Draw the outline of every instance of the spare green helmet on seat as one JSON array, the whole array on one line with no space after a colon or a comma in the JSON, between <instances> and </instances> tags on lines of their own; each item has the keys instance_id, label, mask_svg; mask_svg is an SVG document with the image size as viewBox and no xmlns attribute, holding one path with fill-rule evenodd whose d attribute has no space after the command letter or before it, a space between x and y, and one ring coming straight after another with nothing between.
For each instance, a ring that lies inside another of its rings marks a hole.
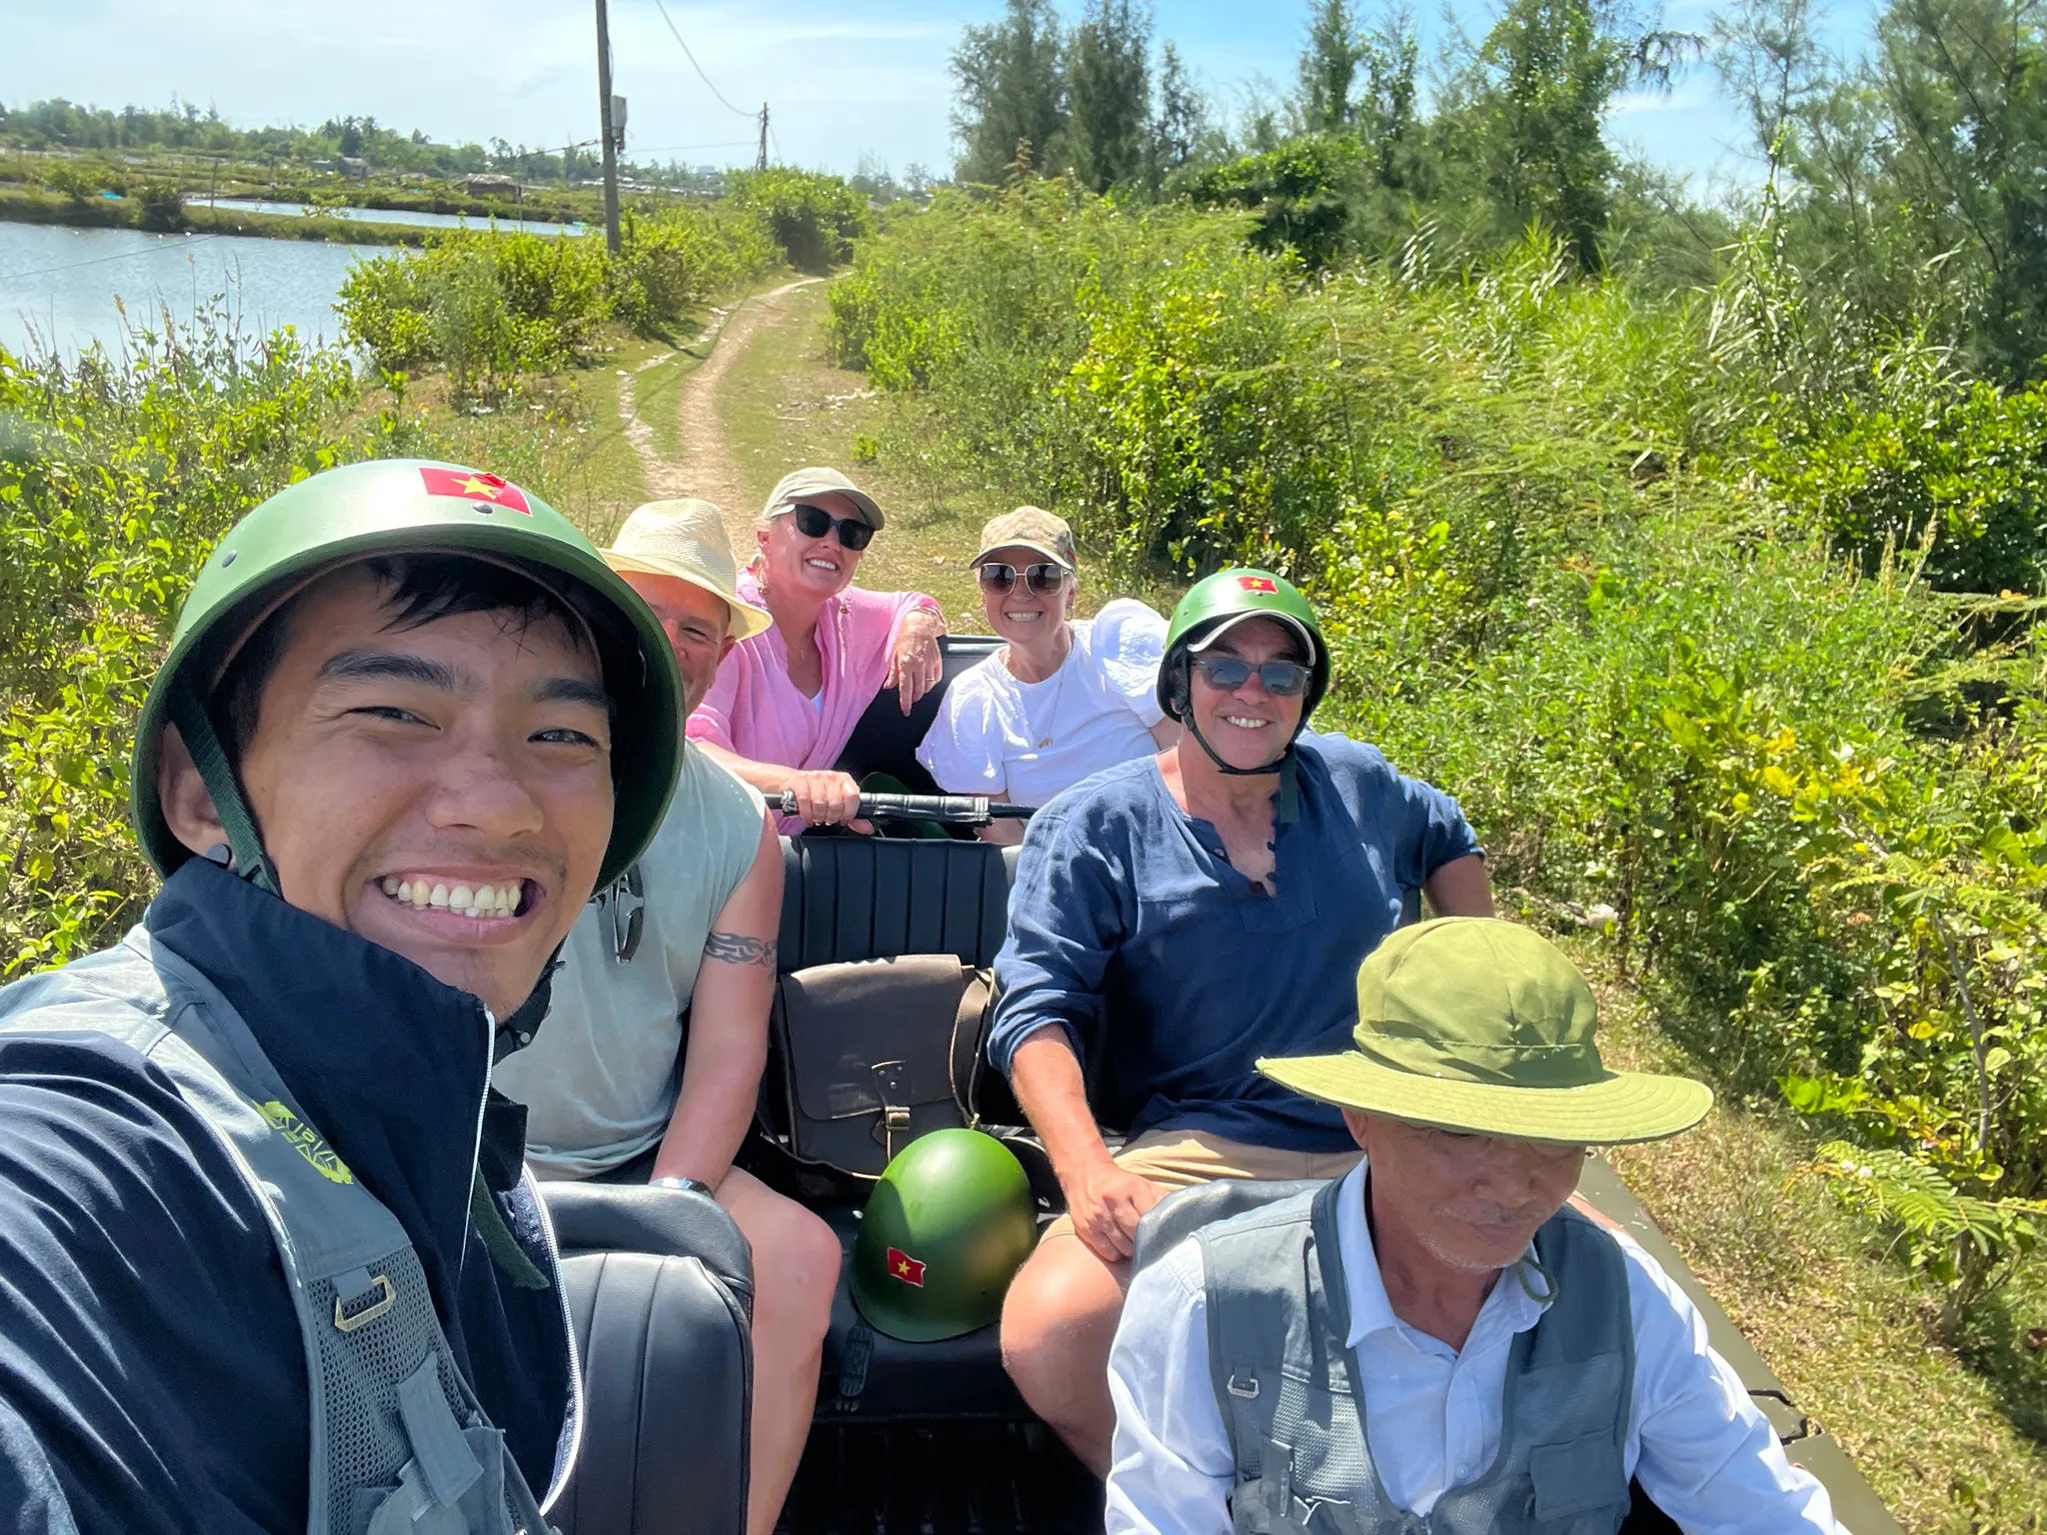
<instances>
[{"instance_id":1,"label":"spare green helmet on seat","mask_svg":"<svg viewBox=\"0 0 2047 1535\"><path fill-rule=\"evenodd\" d=\"M871 1193L854 1242L850 1273L851 1294L860 1313L876 1330L904 1341L927 1342L955 1337L981 1328L998 1319L1007 1287L1036 1244L1036 1209L1027 1175L1014 1154L994 1137L968 1129L943 1129L918 1137L891 1160Z\"/></svg>"},{"instance_id":2,"label":"spare green helmet on seat","mask_svg":"<svg viewBox=\"0 0 2047 1535\"><path fill-rule=\"evenodd\" d=\"M557 578L581 603L610 609L618 622L596 628L607 690L616 704L612 760L615 794L612 832L598 879L601 889L634 862L659 825L676 782L680 762L682 687L673 654L654 615L572 524L538 498L494 475L446 463L387 459L332 469L300 481L254 507L218 542L196 579L138 721L131 776L132 815L143 852L160 874L167 875L192 855L169 831L158 797L158 771L164 727L177 722L222 814L238 872L267 883L267 864L254 825L206 713L206 703L230 651L287 598L321 573L358 560L411 553L450 553L516 561Z\"/></svg>"}]
</instances>

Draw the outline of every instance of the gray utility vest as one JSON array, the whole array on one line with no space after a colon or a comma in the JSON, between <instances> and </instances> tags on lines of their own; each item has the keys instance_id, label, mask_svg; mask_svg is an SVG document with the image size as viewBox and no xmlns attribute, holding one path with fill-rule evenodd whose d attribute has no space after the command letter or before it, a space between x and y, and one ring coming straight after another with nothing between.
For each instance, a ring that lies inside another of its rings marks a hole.
<instances>
[{"instance_id":1,"label":"gray utility vest","mask_svg":"<svg viewBox=\"0 0 2047 1535\"><path fill-rule=\"evenodd\" d=\"M1534 1327L1516 1336L1507 1366L1500 1456L1477 1481L1445 1491L1425 1519L1394 1507L1372 1463L1365 1430L1365 1397L1370 1389L1349 1347L1348 1295L1337 1237L1336 1202L1343 1180L1332 1180L1320 1190L1295 1196L1198 1231L1204 1263L1211 1372L1238 1468L1231 1503L1235 1531L1328 1535L1614 1535L1629 1510L1630 1492L1623 1454L1635 1370L1632 1323L1625 1264L1616 1243L1592 1223L1566 1209L1539 1229L1535 1244L1554 1297Z\"/></svg>"},{"instance_id":2,"label":"gray utility vest","mask_svg":"<svg viewBox=\"0 0 2047 1535\"><path fill-rule=\"evenodd\" d=\"M490 1425L452 1359L418 1257L398 1220L356 1180L297 1107L241 1017L209 981L137 928L118 946L29 983L23 1006L0 1023L8 1032L95 1033L126 1043L170 1077L186 1102L212 1126L265 1210L298 1315L310 1384L309 1535L543 1535L550 1530L499 1431Z\"/></svg>"}]
</instances>

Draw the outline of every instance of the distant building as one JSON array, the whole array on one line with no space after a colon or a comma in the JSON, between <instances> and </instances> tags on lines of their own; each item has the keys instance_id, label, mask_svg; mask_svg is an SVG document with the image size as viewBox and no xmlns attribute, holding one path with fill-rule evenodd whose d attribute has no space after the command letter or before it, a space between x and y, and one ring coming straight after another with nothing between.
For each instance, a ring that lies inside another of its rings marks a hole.
<instances>
[{"instance_id":1,"label":"distant building","mask_svg":"<svg viewBox=\"0 0 2047 1535\"><path fill-rule=\"evenodd\" d=\"M370 170L366 161L360 157L342 156L337 163L342 173L350 177L358 179L366 178Z\"/></svg>"},{"instance_id":2,"label":"distant building","mask_svg":"<svg viewBox=\"0 0 2047 1535\"><path fill-rule=\"evenodd\" d=\"M466 191L472 196L517 198L520 193L520 186L516 179L499 174L476 173L463 177L463 183Z\"/></svg>"}]
</instances>

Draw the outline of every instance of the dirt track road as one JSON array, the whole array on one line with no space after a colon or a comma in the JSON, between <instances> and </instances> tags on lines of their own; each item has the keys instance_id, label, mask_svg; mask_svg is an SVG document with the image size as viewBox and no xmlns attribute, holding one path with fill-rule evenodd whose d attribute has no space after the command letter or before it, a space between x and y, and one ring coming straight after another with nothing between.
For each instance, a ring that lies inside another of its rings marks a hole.
<instances>
[{"instance_id":1,"label":"dirt track road","mask_svg":"<svg viewBox=\"0 0 2047 1535\"><path fill-rule=\"evenodd\" d=\"M741 300L732 310L714 313L712 324L686 350L709 347L708 356L683 380L674 405L682 454L679 460L660 453L651 426L637 414L630 377L621 384L620 402L626 433L641 461L647 492L651 498L700 497L723 507L736 549L750 547L751 501L745 490L739 464L721 417L720 400L728 373L745 356L764 330L783 323L790 309L790 296L822 280L807 277ZM666 352L640 365L642 371L668 359Z\"/></svg>"}]
</instances>

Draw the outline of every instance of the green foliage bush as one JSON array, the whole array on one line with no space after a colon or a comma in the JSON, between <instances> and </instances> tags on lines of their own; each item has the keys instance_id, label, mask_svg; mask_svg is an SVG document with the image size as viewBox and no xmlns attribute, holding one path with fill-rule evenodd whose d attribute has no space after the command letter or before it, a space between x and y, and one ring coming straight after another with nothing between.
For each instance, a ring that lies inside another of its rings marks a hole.
<instances>
[{"instance_id":1,"label":"green foliage bush","mask_svg":"<svg viewBox=\"0 0 2047 1535\"><path fill-rule=\"evenodd\" d=\"M140 205L139 226L146 230L164 233L178 232L187 226L182 193L174 183L152 181L142 184L137 194Z\"/></svg>"},{"instance_id":2,"label":"green foliage bush","mask_svg":"<svg viewBox=\"0 0 2047 1535\"><path fill-rule=\"evenodd\" d=\"M1340 253L1352 209L1345 185L1367 156L1366 146L1352 136L1314 135L1294 139L1274 149L1214 166L1191 170L1169 183L1169 190L1202 207L1238 207L1258 214L1252 238L1255 244L1269 252L1290 249L1312 268L1327 265Z\"/></svg>"},{"instance_id":3,"label":"green foliage bush","mask_svg":"<svg viewBox=\"0 0 2047 1535\"><path fill-rule=\"evenodd\" d=\"M773 267L778 257L761 216L737 207L674 210L626 220L619 254L610 256L600 238L471 231L434 236L418 253L380 256L353 266L337 300L345 340L364 349L377 369L386 373L444 367L458 397L496 400L507 394L520 374L556 370L588 359L602 324L614 318L645 334L657 334L690 308Z\"/></svg>"},{"instance_id":4,"label":"green foliage bush","mask_svg":"<svg viewBox=\"0 0 2047 1535\"><path fill-rule=\"evenodd\" d=\"M1936 349L1814 304L1763 233L1714 291L1669 297L1581 276L1578 255L1538 231L1520 246L1444 273L1423 230L1401 259L1306 277L1293 256L1246 246L1242 215L1123 208L1045 184L947 198L867 244L832 296L836 345L884 387L916 395L920 441L970 480L1066 514L1108 577L1192 573L1248 557L1291 571L1322 603L1339 668L1327 722L1377 738L1397 762L1457 791L1491 845L1495 876L1536 919L1606 929L1684 1041L1730 1092L1779 1096L1867 1155L1816 1163L1870 1210L1900 1222L1915 1264L1946 1287L1950 1321L2034 1241L2047 1182L2047 824L2047 666L2018 649L2029 598L1964 610L1942 588L2040 591L2041 401L1959 381ZM1924 1173L1883 1185L1894 1152Z\"/></svg>"},{"instance_id":5,"label":"green foliage bush","mask_svg":"<svg viewBox=\"0 0 2047 1535\"><path fill-rule=\"evenodd\" d=\"M805 272L823 273L851 258L852 242L868 231L867 199L840 177L788 168L738 173L728 178L734 205L764 217L775 241L791 266Z\"/></svg>"},{"instance_id":6,"label":"green foliage bush","mask_svg":"<svg viewBox=\"0 0 2047 1535\"><path fill-rule=\"evenodd\" d=\"M249 506L282 486L336 461L340 421L357 395L350 368L338 353L313 351L284 332L253 344L234 335L218 311L192 328L134 335L126 357L91 351L74 364L16 358L0 348L0 848L0 977L60 962L105 941L135 914L149 882L128 826L128 760L133 721L190 580L216 539Z\"/></svg>"}]
</instances>

